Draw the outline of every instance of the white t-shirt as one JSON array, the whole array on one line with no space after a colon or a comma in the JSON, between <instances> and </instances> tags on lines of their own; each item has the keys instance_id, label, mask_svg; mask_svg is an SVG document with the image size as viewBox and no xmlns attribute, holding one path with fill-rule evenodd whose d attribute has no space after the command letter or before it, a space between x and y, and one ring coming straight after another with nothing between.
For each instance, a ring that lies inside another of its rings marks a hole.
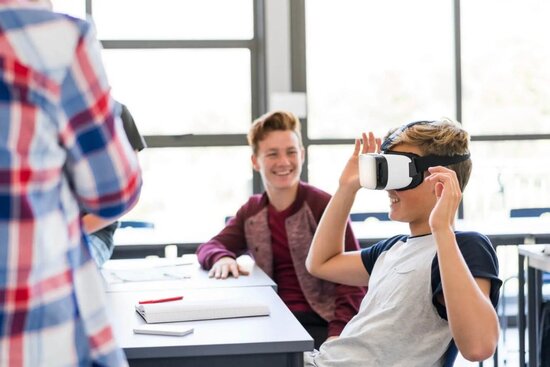
<instances>
[{"instance_id":1,"label":"white t-shirt","mask_svg":"<svg viewBox=\"0 0 550 367\"><path fill-rule=\"evenodd\" d=\"M436 246L432 234L418 237L397 236L381 242L362 251L362 258L365 266L370 275L369 288L358 313L345 327L340 337L322 345L319 351L305 354L305 366L330 367L426 366L442 366L446 351L452 338L446 317L445 308L435 300L437 294L442 291L438 265L436 255ZM496 306L498 299L498 290L501 283L498 277L498 264L495 252L488 239L480 234L471 232L456 232L457 242L473 276L492 279L491 299Z\"/></svg>"}]
</instances>

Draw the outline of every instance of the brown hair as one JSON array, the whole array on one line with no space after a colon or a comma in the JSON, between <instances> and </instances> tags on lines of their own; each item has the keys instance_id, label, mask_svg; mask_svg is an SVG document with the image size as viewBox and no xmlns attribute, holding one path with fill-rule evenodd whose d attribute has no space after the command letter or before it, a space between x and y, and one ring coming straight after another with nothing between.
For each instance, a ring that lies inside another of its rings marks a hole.
<instances>
[{"instance_id":1,"label":"brown hair","mask_svg":"<svg viewBox=\"0 0 550 367\"><path fill-rule=\"evenodd\" d=\"M401 144L407 144L418 147L424 155L434 154L435 155L450 156L468 154L470 137L468 133L462 128L460 124L448 118L443 118L429 123L422 123L416 124L406 129L398 136L394 139L389 148ZM472 163L470 158L465 161L447 166L450 169L456 172L461 191L464 191L469 179L472 168ZM393 129L387 134L386 138L392 133L397 129Z\"/></svg>"},{"instance_id":2,"label":"brown hair","mask_svg":"<svg viewBox=\"0 0 550 367\"><path fill-rule=\"evenodd\" d=\"M259 142L265 138L267 134L273 131L291 131L295 133L299 140L300 146L303 146L300 129L301 129L300 121L295 115L290 112L280 111L275 111L264 114L253 122L247 136L248 142L252 149L254 154L257 154Z\"/></svg>"}]
</instances>

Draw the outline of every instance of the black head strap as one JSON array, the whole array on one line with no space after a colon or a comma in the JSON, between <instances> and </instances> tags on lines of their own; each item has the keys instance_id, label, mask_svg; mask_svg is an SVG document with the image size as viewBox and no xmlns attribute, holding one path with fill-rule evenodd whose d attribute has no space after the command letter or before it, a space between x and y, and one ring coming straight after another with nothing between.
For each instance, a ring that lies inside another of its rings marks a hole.
<instances>
[{"instance_id":1,"label":"black head strap","mask_svg":"<svg viewBox=\"0 0 550 367\"><path fill-rule=\"evenodd\" d=\"M436 122L434 121L427 121L423 120L421 121L416 121L403 125L395 130L392 134L385 139L381 146L381 151L387 151L397 138L406 130L415 125L424 124L428 124Z\"/></svg>"},{"instance_id":2,"label":"black head strap","mask_svg":"<svg viewBox=\"0 0 550 367\"><path fill-rule=\"evenodd\" d=\"M414 159L416 165L417 174L426 171L429 167L440 166L447 166L465 161L470 158L470 154L469 153L462 155L445 156L433 155L422 156Z\"/></svg>"}]
</instances>

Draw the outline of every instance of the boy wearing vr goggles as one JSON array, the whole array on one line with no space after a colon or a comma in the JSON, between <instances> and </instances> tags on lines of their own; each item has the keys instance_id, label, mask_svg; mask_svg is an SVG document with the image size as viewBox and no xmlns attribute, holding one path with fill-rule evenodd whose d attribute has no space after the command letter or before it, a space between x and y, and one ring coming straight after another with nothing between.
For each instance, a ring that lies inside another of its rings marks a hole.
<instances>
[{"instance_id":1,"label":"boy wearing vr goggles","mask_svg":"<svg viewBox=\"0 0 550 367\"><path fill-rule=\"evenodd\" d=\"M339 366L441 366L450 343L454 342L464 357L472 361L483 361L493 354L498 343L499 327L495 310L501 282L498 278L498 262L492 245L485 236L474 232L454 232L453 224L460 201L471 171L468 146L470 136L457 124L447 119L439 121L420 121L403 126L392 133L382 142L371 133L362 135L340 178L339 185L318 226L306 263L308 270L315 276L338 283L369 287L369 291L363 300L358 314L346 325L339 338L323 344L319 351L305 354L305 365L318 367ZM410 235L399 235L380 242L369 248L351 253L343 251L343 231L356 194L362 185L374 189L386 189L390 200L389 219L409 223Z\"/></svg>"}]
</instances>

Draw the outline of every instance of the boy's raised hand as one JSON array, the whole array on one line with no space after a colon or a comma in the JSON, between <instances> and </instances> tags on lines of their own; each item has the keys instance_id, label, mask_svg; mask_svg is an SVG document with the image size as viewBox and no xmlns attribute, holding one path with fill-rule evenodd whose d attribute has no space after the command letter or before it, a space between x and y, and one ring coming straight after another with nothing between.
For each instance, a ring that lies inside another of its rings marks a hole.
<instances>
[{"instance_id":1,"label":"boy's raised hand","mask_svg":"<svg viewBox=\"0 0 550 367\"><path fill-rule=\"evenodd\" d=\"M429 217L429 223L432 233L442 230L452 229L456 213L462 197L462 193L459 184L455 171L441 166L427 168L430 174L425 180L433 183L435 194L437 201Z\"/></svg>"},{"instance_id":2,"label":"boy's raised hand","mask_svg":"<svg viewBox=\"0 0 550 367\"><path fill-rule=\"evenodd\" d=\"M355 192L360 189L359 174L359 169L358 165L359 159L359 154L374 153L378 153L380 150L381 142L381 138L376 138L372 132L367 133L362 133L362 138L355 140L354 152L348 161L340 177L339 183L341 187L345 187L349 188Z\"/></svg>"}]
</instances>

